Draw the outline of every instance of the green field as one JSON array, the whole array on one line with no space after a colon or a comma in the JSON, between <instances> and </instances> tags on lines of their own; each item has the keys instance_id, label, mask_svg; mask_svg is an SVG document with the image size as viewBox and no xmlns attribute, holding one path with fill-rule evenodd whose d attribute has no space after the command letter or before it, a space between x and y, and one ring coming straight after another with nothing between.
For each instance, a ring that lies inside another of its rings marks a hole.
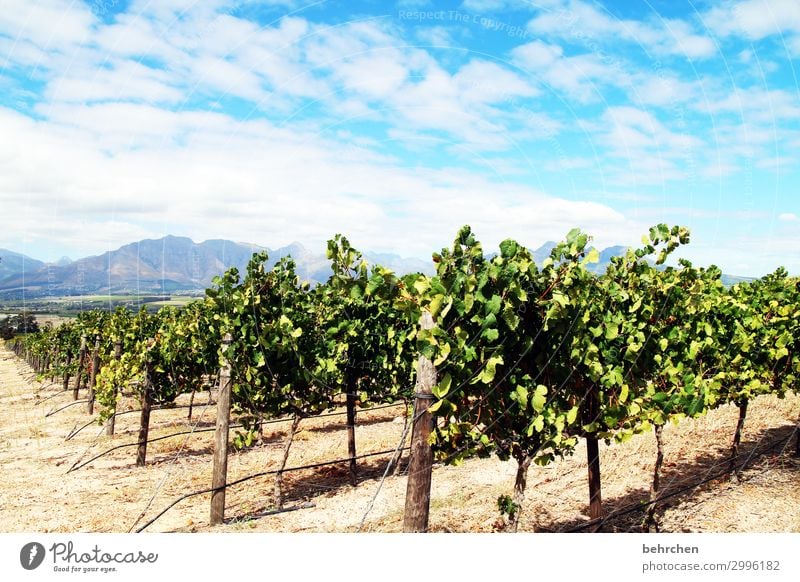
<instances>
[{"instance_id":1,"label":"green field","mask_svg":"<svg viewBox=\"0 0 800 582\"><path fill-rule=\"evenodd\" d=\"M105 309L112 310L119 306L137 309L144 307L153 310L169 305L179 307L184 306L195 298L190 296L148 295L76 295L39 298L24 301L16 300L0 301L0 314L5 315L17 314L24 310L34 313L41 323L53 318L57 319L73 317L81 312L94 309Z\"/></svg>"}]
</instances>

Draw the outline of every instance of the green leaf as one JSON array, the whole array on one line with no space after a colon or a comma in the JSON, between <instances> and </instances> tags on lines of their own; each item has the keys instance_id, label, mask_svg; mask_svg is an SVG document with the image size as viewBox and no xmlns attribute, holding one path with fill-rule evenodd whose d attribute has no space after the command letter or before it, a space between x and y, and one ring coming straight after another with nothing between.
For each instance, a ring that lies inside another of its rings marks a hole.
<instances>
[{"instance_id":1,"label":"green leaf","mask_svg":"<svg viewBox=\"0 0 800 582\"><path fill-rule=\"evenodd\" d=\"M481 335L481 337L485 338L488 342L492 342L496 341L499 337L499 331L494 328L488 328L490 329L485 329Z\"/></svg>"},{"instance_id":2,"label":"green leaf","mask_svg":"<svg viewBox=\"0 0 800 582\"><path fill-rule=\"evenodd\" d=\"M447 358L451 352L451 347L449 343L444 343L441 347L438 357L434 361L434 366L440 366Z\"/></svg>"},{"instance_id":3,"label":"green leaf","mask_svg":"<svg viewBox=\"0 0 800 582\"><path fill-rule=\"evenodd\" d=\"M263 353L258 352L256 356L255 367L260 368L264 366L266 362Z\"/></svg>"},{"instance_id":4,"label":"green leaf","mask_svg":"<svg viewBox=\"0 0 800 582\"><path fill-rule=\"evenodd\" d=\"M623 404L627 401L629 393L629 388L627 383L623 383L622 386L619 396L619 404Z\"/></svg>"},{"instance_id":5,"label":"green leaf","mask_svg":"<svg viewBox=\"0 0 800 582\"><path fill-rule=\"evenodd\" d=\"M474 295L470 293L468 293L464 296L464 300L465 312L468 313L471 311L474 304Z\"/></svg>"},{"instance_id":6,"label":"green leaf","mask_svg":"<svg viewBox=\"0 0 800 582\"><path fill-rule=\"evenodd\" d=\"M501 356L495 356L488 359L481 374L471 381L471 384L475 384L479 382L486 384L490 383L494 380L496 373L496 367L504 362Z\"/></svg>"},{"instance_id":7,"label":"green leaf","mask_svg":"<svg viewBox=\"0 0 800 582\"><path fill-rule=\"evenodd\" d=\"M452 377L449 373L445 373L440 382L432 387L432 393L436 398L441 400L446 397L450 390L452 383Z\"/></svg>"},{"instance_id":8,"label":"green leaf","mask_svg":"<svg viewBox=\"0 0 800 582\"><path fill-rule=\"evenodd\" d=\"M511 258L516 254L519 247L518 243L515 240L507 239L500 243L501 256L505 258Z\"/></svg>"},{"instance_id":9,"label":"green leaf","mask_svg":"<svg viewBox=\"0 0 800 582\"><path fill-rule=\"evenodd\" d=\"M586 255L586 257L582 260L583 264L594 264L599 262L600 258L600 253L596 248L592 248Z\"/></svg>"},{"instance_id":10,"label":"green leaf","mask_svg":"<svg viewBox=\"0 0 800 582\"><path fill-rule=\"evenodd\" d=\"M528 390L523 386L517 386L515 390L515 400L519 403L521 411L525 411L527 409L528 401Z\"/></svg>"},{"instance_id":11,"label":"green leaf","mask_svg":"<svg viewBox=\"0 0 800 582\"><path fill-rule=\"evenodd\" d=\"M576 421L579 409L579 407L575 406L568 411L566 416L567 424L572 424Z\"/></svg>"},{"instance_id":12,"label":"green leaf","mask_svg":"<svg viewBox=\"0 0 800 582\"><path fill-rule=\"evenodd\" d=\"M486 302L485 307L485 313L488 315L493 315L497 314L500 310L501 306L501 297L498 295L494 295L490 300Z\"/></svg>"},{"instance_id":13,"label":"green leaf","mask_svg":"<svg viewBox=\"0 0 800 582\"><path fill-rule=\"evenodd\" d=\"M543 385L538 385L535 390L533 397L532 395L531 403L533 408L536 412L542 412L547 401L546 395L547 397L548 388Z\"/></svg>"},{"instance_id":14,"label":"green leaf","mask_svg":"<svg viewBox=\"0 0 800 582\"><path fill-rule=\"evenodd\" d=\"M429 306L429 310L432 317L436 320L439 314L444 297L443 295L437 295L432 298Z\"/></svg>"},{"instance_id":15,"label":"green leaf","mask_svg":"<svg viewBox=\"0 0 800 582\"><path fill-rule=\"evenodd\" d=\"M351 286L349 296L350 294L350 298L354 299L358 299L362 297L363 296L363 292L361 286L356 284Z\"/></svg>"}]
</instances>

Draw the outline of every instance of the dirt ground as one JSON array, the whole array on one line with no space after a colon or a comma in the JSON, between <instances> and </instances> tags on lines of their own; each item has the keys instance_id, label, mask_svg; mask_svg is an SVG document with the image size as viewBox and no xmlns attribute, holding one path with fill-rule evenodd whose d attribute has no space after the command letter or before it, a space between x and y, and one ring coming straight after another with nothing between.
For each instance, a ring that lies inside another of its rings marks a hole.
<instances>
[{"instance_id":1,"label":"dirt ground","mask_svg":"<svg viewBox=\"0 0 800 582\"><path fill-rule=\"evenodd\" d=\"M211 456L215 410L206 393L197 396L191 421L185 408L153 411L151 438L182 431L191 432L149 444L147 466L135 467L136 447L122 447L70 473L69 468L114 446L136 442L139 413L119 416L116 436L107 438L97 422L88 425L67 441L66 437L91 421L83 403L52 412L72 402L72 391L64 392L59 382L36 381L29 367L5 350L0 350L0 532L135 532L182 495L210 487L212 466ZM661 532L800 532L800 459L793 456L800 409L800 398L791 394L785 400L762 396L750 404L743 437L742 460L747 463L738 480L727 476L711 479L727 465L727 454L739 411L732 407L720 408L701 418L666 427L663 491L671 495L659 508ZM144 530L150 532L180 531L401 532L406 476L390 474L382 481L390 454L360 460L358 486L351 486L345 464L286 473L284 480L285 512L273 513L273 476L266 475L230 488L227 495L226 524L212 528L208 524L210 494L206 493L182 500ZM443 532L495 532L498 496L511 493L516 465L488 459L468 461L459 467L436 466L432 475L431 530ZM579 447L573 456L544 467L531 466L520 531L556 532L578 530L588 522L585 450ZM604 512L609 518L600 531L640 531L642 501L647 499L655 456L654 436L645 433L622 445L601 446ZM347 457L345 417L341 415L302 421L286 466L293 467ZM358 412L358 454L395 449L404 430L404 407ZM278 468L288 423L269 424L261 442L246 451L230 453L229 481ZM130 411L137 403L126 400L121 408Z\"/></svg>"}]
</instances>

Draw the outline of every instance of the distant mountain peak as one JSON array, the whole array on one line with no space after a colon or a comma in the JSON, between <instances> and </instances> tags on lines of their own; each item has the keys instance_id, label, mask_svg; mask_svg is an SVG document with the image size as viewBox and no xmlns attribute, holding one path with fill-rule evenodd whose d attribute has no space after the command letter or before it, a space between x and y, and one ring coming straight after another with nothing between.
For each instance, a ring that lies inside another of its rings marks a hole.
<instances>
[{"instance_id":1,"label":"distant mountain peak","mask_svg":"<svg viewBox=\"0 0 800 582\"><path fill-rule=\"evenodd\" d=\"M6 249L0 249L0 280L9 276L22 273L26 274L33 271L34 272L44 267L45 263L30 257L24 254Z\"/></svg>"},{"instance_id":2,"label":"distant mountain peak","mask_svg":"<svg viewBox=\"0 0 800 582\"><path fill-rule=\"evenodd\" d=\"M297 240L284 247L272 249L249 243L239 243L223 239L211 239L198 244L185 236L168 235L158 239L146 239L128 244L96 256L86 257L73 261L66 257L49 264L7 249L0 249L0 293L5 296L24 295L28 297L91 294L116 294L145 293L169 294L177 290L201 292L211 285L212 278L235 266L243 274L254 252L263 250L268 252L268 269L283 257L291 256L295 262L297 275L304 281L324 282L331 276L330 263L324 252L317 255ZM406 258L390 253L372 253L365 251L363 257L372 264L379 264L400 274L417 272L433 275L435 270L432 262L414 258ZM613 256L625 255L626 246L611 246L600 251L600 261L586 267L594 273L603 273ZM548 241L531 253L538 265L549 256L556 242ZM746 279L724 276L726 282Z\"/></svg>"}]
</instances>

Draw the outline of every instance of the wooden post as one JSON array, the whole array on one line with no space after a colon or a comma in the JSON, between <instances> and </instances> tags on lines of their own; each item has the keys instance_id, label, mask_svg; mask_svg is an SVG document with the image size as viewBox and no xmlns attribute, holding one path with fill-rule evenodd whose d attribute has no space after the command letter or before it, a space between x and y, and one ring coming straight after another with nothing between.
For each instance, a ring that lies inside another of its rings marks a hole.
<instances>
[{"instance_id":1,"label":"wooden post","mask_svg":"<svg viewBox=\"0 0 800 582\"><path fill-rule=\"evenodd\" d=\"M231 401L231 367L226 357L220 370L219 379L219 390L217 404L217 412L213 459L212 489L216 489L212 493L210 511L210 525L223 524L224 518L227 477L227 469L230 411ZM232 341L231 335L226 333L222 341L223 353L225 355Z\"/></svg>"},{"instance_id":2,"label":"wooden post","mask_svg":"<svg viewBox=\"0 0 800 582\"><path fill-rule=\"evenodd\" d=\"M403 526L405 532L415 533L424 532L428 529L433 456L429 442L429 438L433 428L432 415L427 411L432 401L432 388L436 382L436 370L432 362L420 354L417 365L417 376L410 457L408 468L408 477ZM434 325L431 314L426 311L422 314L420 324L422 329L431 330Z\"/></svg>"},{"instance_id":3,"label":"wooden post","mask_svg":"<svg viewBox=\"0 0 800 582\"><path fill-rule=\"evenodd\" d=\"M73 395L74 400L78 399L80 384L82 378L86 355L87 346L86 345L86 335L82 335L81 340L78 363L78 368L75 380Z\"/></svg>"},{"instance_id":4,"label":"wooden post","mask_svg":"<svg viewBox=\"0 0 800 582\"><path fill-rule=\"evenodd\" d=\"M93 415L94 409L96 379L100 363L100 337L98 334L95 339L92 363L92 368L90 376L89 387L87 399L87 410L88 414Z\"/></svg>"},{"instance_id":5,"label":"wooden post","mask_svg":"<svg viewBox=\"0 0 800 582\"><path fill-rule=\"evenodd\" d=\"M601 489L600 466L598 440L594 434L586 435L588 466L588 476L590 496L589 514L590 520L598 520L602 518L602 500Z\"/></svg>"},{"instance_id":6,"label":"wooden post","mask_svg":"<svg viewBox=\"0 0 800 582\"><path fill-rule=\"evenodd\" d=\"M53 383L55 382L55 372L56 368L60 360L61 355L58 349L54 349L52 356L52 365L50 368L50 382Z\"/></svg>"},{"instance_id":7,"label":"wooden post","mask_svg":"<svg viewBox=\"0 0 800 582\"><path fill-rule=\"evenodd\" d=\"M740 403L738 404L739 410L739 415L731 451L731 457L728 470L733 473L735 471L739 447L741 442L741 438L746 417L749 401L745 399ZM738 477L738 472L737 470L733 477Z\"/></svg>"},{"instance_id":8,"label":"wooden post","mask_svg":"<svg viewBox=\"0 0 800 582\"><path fill-rule=\"evenodd\" d=\"M113 410L111 415L106 422L106 436L113 436L115 432L115 422L117 407L117 402L119 391L119 387L115 382L113 399L114 405ZM121 359L122 351L122 344L120 340L116 340L115 345L114 359L118 361Z\"/></svg>"},{"instance_id":9,"label":"wooden post","mask_svg":"<svg viewBox=\"0 0 800 582\"><path fill-rule=\"evenodd\" d=\"M589 504L589 516L591 520L601 520L603 514L602 510L601 477L598 440L596 434L590 433L585 435L587 450L588 480L590 501ZM591 385L587 393L587 407L588 417L587 424L597 421L599 404L596 385ZM592 530L596 531L597 527Z\"/></svg>"},{"instance_id":10,"label":"wooden post","mask_svg":"<svg viewBox=\"0 0 800 582\"><path fill-rule=\"evenodd\" d=\"M356 396L355 391L357 382L347 382L346 407L347 433L349 460L349 465L350 481L354 487L357 483L356 445L355 436L356 412Z\"/></svg>"},{"instance_id":11,"label":"wooden post","mask_svg":"<svg viewBox=\"0 0 800 582\"><path fill-rule=\"evenodd\" d=\"M282 460L278 471L275 478L274 489L273 495L275 508L279 510L283 508L283 471L286 466L291 446L295 435L297 431L302 418L299 414L295 414L288 434L285 441Z\"/></svg>"},{"instance_id":12,"label":"wooden post","mask_svg":"<svg viewBox=\"0 0 800 582\"><path fill-rule=\"evenodd\" d=\"M650 489L650 501L643 526L643 531L647 533L658 533L659 529L659 525L655 516L656 510L656 506L655 501L657 500L660 486L660 471L663 464L663 425L655 425L654 429L657 446L657 454L652 483Z\"/></svg>"},{"instance_id":13,"label":"wooden post","mask_svg":"<svg viewBox=\"0 0 800 582\"><path fill-rule=\"evenodd\" d=\"M795 438L795 451L794 456L800 458L800 423L798 423L798 425L795 430L796 433Z\"/></svg>"},{"instance_id":14,"label":"wooden post","mask_svg":"<svg viewBox=\"0 0 800 582\"><path fill-rule=\"evenodd\" d=\"M65 368L63 376L63 390L66 391L69 389L69 383L70 375L68 369L71 364L72 360L72 354L68 353L67 356Z\"/></svg>"},{"instance_id":15,"label":"wooden post","mask_svg":"<svg viewBox=\"0 0 800 582\"><path fill-rule=\"evenodd\" d=\"M149 369L149 363L145 363L145 370L144 390L140 422L140 428L138 436L138 444L136 466L144 466L146 461L146 455L150 416L152 405L152 387Z\"/></svg>"},{"instance_id":16,"label":"wooden post","mask_svg":"<svg viewBox=\"0 0 800 582\"><path fill-rule=\"evenodd\" d=\"M513 533L517 533L520 520L524 500L524 496L527 483L527 476L530 465L533 460L533 456L527 456L521 461L517 460L518 464L514 489L514 494L512 499L516 509L509 517L509 522L507 525L507 530Z\"/></svg>"}]
</instances>

